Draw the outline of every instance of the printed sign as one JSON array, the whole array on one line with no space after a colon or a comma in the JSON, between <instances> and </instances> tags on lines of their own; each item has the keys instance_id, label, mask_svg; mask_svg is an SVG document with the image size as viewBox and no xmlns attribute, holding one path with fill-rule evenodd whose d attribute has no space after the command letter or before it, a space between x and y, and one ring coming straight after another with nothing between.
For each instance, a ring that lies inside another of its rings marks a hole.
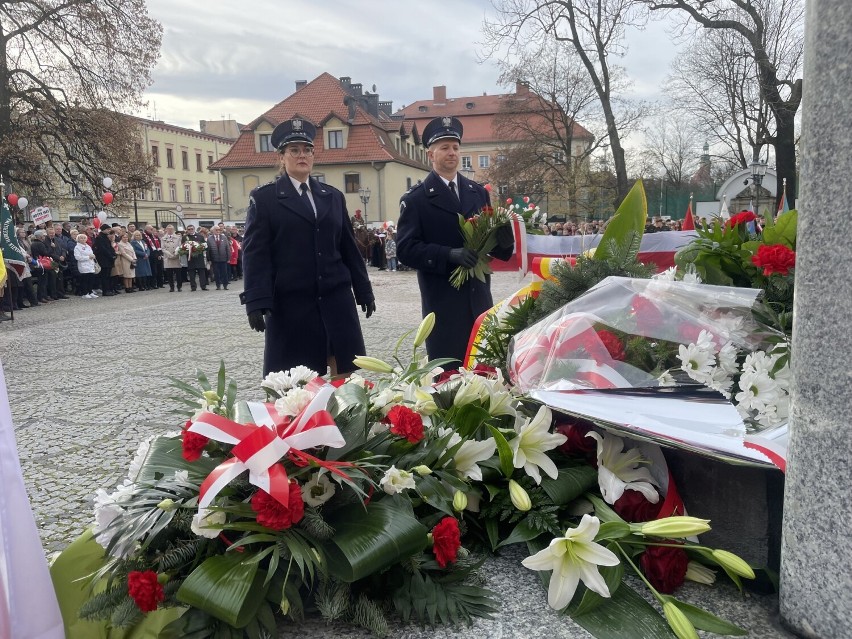
<instances>
[{"instance_id":1,"label":"printed sign","mask_svg":"<svg viewBox=\"0 0 852 639\"><path fill-rule=\"evenodd\" d=\"M52 221L52 216L51 211L49 207L38 207L33 210L31 215L33 223L37 225L42 224L49 221Z\"/></svg>"}]
</instances>

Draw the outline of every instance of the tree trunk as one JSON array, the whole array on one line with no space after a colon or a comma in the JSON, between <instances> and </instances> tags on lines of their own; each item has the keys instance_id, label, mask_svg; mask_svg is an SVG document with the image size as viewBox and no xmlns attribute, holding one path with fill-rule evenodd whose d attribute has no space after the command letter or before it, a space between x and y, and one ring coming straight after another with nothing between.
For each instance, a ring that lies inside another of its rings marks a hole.
<instances>
[{"instance_id":1,"label":"tree trunk","mask_svg":"<svg viewBox=\"0 0 852 639\"><path fill-rule=\"evenodd\" d=\"M777 129L776 134L776 141L774 145L777 177L777 189L776 209L783 192L783 181L786 177L786 194L790 209L795 208L797 185L796 155L795 138L795 111L787 109L779 112L776 118Z\"/></svg>"}]
</instances>

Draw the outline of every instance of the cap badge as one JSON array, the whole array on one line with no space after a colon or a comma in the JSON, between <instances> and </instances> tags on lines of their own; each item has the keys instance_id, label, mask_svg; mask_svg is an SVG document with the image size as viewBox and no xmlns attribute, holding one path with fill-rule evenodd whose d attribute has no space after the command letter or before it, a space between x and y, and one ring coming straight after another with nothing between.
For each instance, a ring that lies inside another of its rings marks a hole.
<instances>
[{"instance_id":1,"label":"cap badge","mask_svg":"<svg viewBox=\"0 0 852 639\"><path fill-rule=\"evenodd\" d=\"M301 131L303 127L303 122L299 119L296 119L292 120L292 127L294 131Z\"/></svg>"},{"instance_id":2,"label":"cap badge","mask_svg":"<svg viewBox=\"0 0 852 639\"><path fill-rule=\"evenodd\" d=\"M452 122L452 118L450 117L443 117L442 122L442 123L445 128L449 128L451 126Z\"/></svg>"}]
</instances>

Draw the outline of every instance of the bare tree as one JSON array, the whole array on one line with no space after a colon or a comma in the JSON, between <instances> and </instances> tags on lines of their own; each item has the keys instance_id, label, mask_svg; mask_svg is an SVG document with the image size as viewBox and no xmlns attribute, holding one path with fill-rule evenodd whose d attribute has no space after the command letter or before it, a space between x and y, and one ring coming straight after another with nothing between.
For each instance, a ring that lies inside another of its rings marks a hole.
<instances>
[{"instance_id":1,"label":"bare tree","mask_svg":"<svg viewBox=\"0 0 852 639\"><path fill-rule=\"evenodd\" d=\"M682 12L698 27L723 31L740 38L743 45L742 49L754 62L755 78L741 78L742 83L755 82L763 102L774 120L774 130L761 121L758 113L753 122L756 134L755 153L766 143L774 148L778 179L777 190L781 193L782 181L786 178L788 186L788 198L794 201L796 188L796 153L795 120L802 98L802 81L801 77L803 46L804 0L643 0L651 10L673 11Z\"/></svg>"},{"instance_id":2,"label":"bare tree","mask_svg":"<svg viewBox=\"0 0 852 639\"><path fill-rule=\"evenodd\" d=\"M678 189L687 186L698 167L698 150L701 143L693 122L682 115L675 116L670 109L665 116L659 116L645 130L645 143L644 153L650 162L648 167L652 174L659 175L669 184Z\"/></svg>"},{"instance_id":3,"label":"bare tree","mask_svg":"<svg viewBox=\"0 0 852 639\"><path fill-rule=\"evenodd\" d=\"M616 174L618 200L626 196L629 186L622 138L643 113L642 105L633 105L622 97L626 82L623 72L613 61L625 55L624 35L626 26L642 24L644 14L637 6L635 0L492 0L499 15L496 20L485 22L485 37L488 56L503 52L509 55L517 54L525 48L528 41L536 41L544 35L549 38L572 45L580 61L586 70L599 100Z\"/></svg>"},{"instance_id":4,"label":"bare tree","mask_svg":"<svg viewBox=\"0 0 852 639\"><path fill-rule=\"evenodd\" d=\"M539 186L530 192L540 200L546 194L550 203L565 202L564 214L573 215L582 199L581 194L588 182L590 155L599 147L600 139L584 125L601 121L599 104L593 85L571 46L553 41L545 41L536 48L522 51L520 59L502 62L501 84L520 83L522 90L506 97L495 120L495 135L505 143L500 150L501 160L490 173L491 179L500 184Z\"/></svg>"},{"instance_id":5,"label":"bare tree","mask_svg":"<svg viewBox=\"0 0 852 639\"><path fill-rule=\"evenodd\" d=\"M144 156L138 148L138 128L118 111L138 108L143 90L151 83L150 72L158 58L162 31L160 24L148 16L145 0L24 0L0 3L0 173L33 192L50 195L56 179L67 185L88 186L93 200L103 175L115 175L128 181L148 172L137 164Z\"/></svg>"}]
</instances>

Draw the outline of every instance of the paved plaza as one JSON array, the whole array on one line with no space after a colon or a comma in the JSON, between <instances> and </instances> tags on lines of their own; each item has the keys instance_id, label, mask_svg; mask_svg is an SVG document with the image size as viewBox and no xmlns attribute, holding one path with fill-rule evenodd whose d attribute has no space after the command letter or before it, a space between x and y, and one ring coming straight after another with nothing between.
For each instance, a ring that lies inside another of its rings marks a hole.
<instances>
[{"instance_id":1,"label":"paved plaza","mask_svg":"<svg viewBox=\"0 0 852 639\"><path fill-rule=\"evenodd\" d=\"M173 394L166 376L192 381L196 367L213 376L224 358L229 376L236 380L241 399L263 399L260 388L263 336L250 330L238 299L241 281L228 290L169 293L167 289L95 300L73 299L15 313L15 321L0 324L0 355L5 372L23 473L45 550L49 554L62 549L92 521L92 497L97 488L110 488L122 481L140 439L178 429L184 422L169 413L178 405L167 397ZM426 631L413 626L398 630L393 637L550 638L588 637L584 630L549 609L535 573L519 567L520 551L511 551L487 563L487 584L502 595L501 618L467 628ZM420 301L414 272L369 271L377 299L377 312L368 320L361 317L368 355L389 359L399 335L418 326L420 319ZM696 603L752 630L749 637L786 637L775 621L775 598L742 596L729 586L710 588L689 586L680 591L681 598ZM496 273L491 287L497 300L523 286L517 274ZM365 637L366 633L352 629L318 624L309 632L316 637ZM282 629L282 637L303 636L304 629Z\"/></svg>"}]
</instances>

